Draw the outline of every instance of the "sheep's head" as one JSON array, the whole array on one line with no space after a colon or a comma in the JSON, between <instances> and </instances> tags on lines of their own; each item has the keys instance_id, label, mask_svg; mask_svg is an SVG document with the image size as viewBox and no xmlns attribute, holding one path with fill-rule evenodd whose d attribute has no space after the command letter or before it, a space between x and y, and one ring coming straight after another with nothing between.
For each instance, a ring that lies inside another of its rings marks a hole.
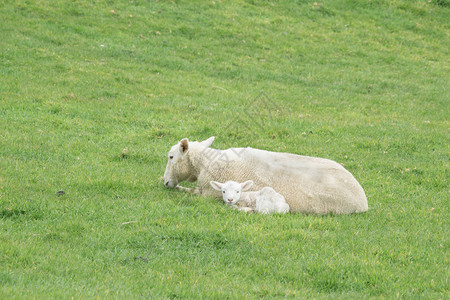
<instances>
[{"instance_id":1,"label":"sheep's head","mask_svg":"<svg viewBox=\"0 0 450 300\"><path fill-rule=\"evenodd\" d=\"M210 181L210 185L215 189L222 192L224 202L227 204L231 205L235 204L240 200L241 194L242 192L247 190L251 188L253 184L253 180L249 180L242 183L240 183L233 181L228 181L224 183L220 183L215 181Z\"/></svg>"},{"instance_id":2,"label":"sheep's head","mask_svg":"<svg viewBox=\"0 0 450 300\"><path fill-rule=\"evenodd\" d=\"M201 142L189 142L187 138L182 139L180 142L173 146L171 148L168 154L168 161L164 175L164 183L166 187L171 188L175 188L178 183L186 180L191 182L196 180L197 178L195 174L193 174L192 165L189 160L189 149L195 144L199 144L205 147L209 147L212 143L214 141L214 137L211 137L206 140Z\"/></svg>"}]
</instances>

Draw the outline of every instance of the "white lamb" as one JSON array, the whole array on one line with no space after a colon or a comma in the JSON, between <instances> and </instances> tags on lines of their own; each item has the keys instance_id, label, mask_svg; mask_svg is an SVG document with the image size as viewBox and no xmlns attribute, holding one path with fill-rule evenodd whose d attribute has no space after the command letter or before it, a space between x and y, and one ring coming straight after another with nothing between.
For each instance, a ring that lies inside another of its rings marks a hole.
<instances>
[{"instance_id":1,"label":"white lamb","mask_svg":"<svg viewBox=\"0 0 450 300\"><path fill-rule=\"evenodd\" d=\"M283 196L270 187L265 187L258 191L244 192L253 186L253 180L249 180L242 183L239 183L235 181L228 181L224 183L220 183L215 181L210 181L210 185L215 189L222 192L224 202L240 210L248 212L254 211L262 213L285 213L289 211L289 206Z\"/></svg>"}]
</instances>

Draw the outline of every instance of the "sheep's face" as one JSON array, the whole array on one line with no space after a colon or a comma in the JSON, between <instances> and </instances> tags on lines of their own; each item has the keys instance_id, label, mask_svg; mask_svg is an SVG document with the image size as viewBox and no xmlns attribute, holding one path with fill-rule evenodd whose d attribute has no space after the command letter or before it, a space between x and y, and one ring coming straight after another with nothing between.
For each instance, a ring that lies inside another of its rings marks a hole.
<instances>
[{"instance_id":1,"label":"sheep's face","mask_svg":"<svg viewBox=\"0 0 450 300\"><path fill-rule=\"evenodd\" d=\"M189 142L187 138L182 139L179 143L173 146L170 150L168 154L168 161L164 175L164 183L166 187L171 188L175 188L178 183L186 180L190 181L194 181L198 178L193 174L192 165L188 154L189 152L190 145L196 144L200 144L204 146L209 147L212 143L215 137L212 137L202 142Z\"/></svg>"},{"instance_id":2,"label":"sheep's face","mask_svg":"<svg viewBox=\"0 0 450 300\"><path fill-rule=\"evenodd\" d=\"M188 139L183 139L176 145L172 147L168 154L168 161L164 175L164 182L166 187L174 188L179 182L184 180L187 178L187 174L186 174L188 170L187 161L184 156L187 152L188 148Z\"/></svg>"},{"instance_id":3,"label":"sheep's face","mask_svg":"<svg viewBox=\"0 0 450 300\"><path fill-rule=\"evenodd\" d=\"M243 183L239 183L234 181L228 181L224 183L214 182L216 181L211 181L210 183L213 188L222 192L223 199L225 203L229 205L233 205L235 204L240 200L242 192L247 190L253 185L253 181L250 180Z\"/></svg>"}]
</instances>

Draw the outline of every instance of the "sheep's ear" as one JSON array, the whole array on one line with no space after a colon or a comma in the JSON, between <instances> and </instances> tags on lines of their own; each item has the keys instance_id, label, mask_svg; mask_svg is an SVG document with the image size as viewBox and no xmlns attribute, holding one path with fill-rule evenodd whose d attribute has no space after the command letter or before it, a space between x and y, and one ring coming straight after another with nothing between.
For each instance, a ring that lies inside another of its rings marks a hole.
<instances>
[{"instance_id":1,"label":"sheep's ear","mask_svg":"<svg viewBox=\"0 0 450 300\"><path fill-rule=\"evenodd\" d=\"M183 154L187 152L189 146L189 142L187 138L185 138L180 141L180 148L179 148L181 153Z\"/></svg>"},{"instance_id":2,"label":"sheep's ear","mask_svg":"<svg viewBox=\"0 0 450 300\"><path fill-rule=\"evenodd\" d=\"M207 147L211 146L211 145L213 142L215 138L214 136L213 136L209 138L201 142L200 142L203 146Z\"/></svg>"},{"instance_id":3,"label":"sheep's ear","mask_svg":"<svg viewBox=\"0 0 450 300\"><path fill-rule=\"evenodd\" d=\"M215 181L210 181L210 185L216 190L221 191L222 189L223 184Z\"/></svg>"},{"instance_id":4,"label":"sheep's ear","mask_svg":"<svg viewBox=\"0 0 450 300\"><path fill-rule=\"evenodd\" d=\"M242 191L245 191L249 189L253 186L254 182L251 180L247 180L249 181L246 181L242 183L241 184Z\"/></svg>"}]
</instances>

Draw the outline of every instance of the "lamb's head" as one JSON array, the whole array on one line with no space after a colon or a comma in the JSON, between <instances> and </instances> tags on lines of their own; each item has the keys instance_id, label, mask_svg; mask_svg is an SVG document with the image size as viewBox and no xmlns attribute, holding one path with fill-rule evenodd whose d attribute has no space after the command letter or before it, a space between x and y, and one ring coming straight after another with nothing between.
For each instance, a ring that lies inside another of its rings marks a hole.
<instances>
[{"instance_id":1,"label":"lamb's head","mask_svg":"<svg viewBox=\"0 0 450 300\"><path fill-rule=\"evenodd\" d=\"M215 189L222 192L223 199L226 204L232 205L237 203L240 199L242 192L247 190L251 188L253 184L253 180L249 180L242 183L240 183L233 181L228 181L224 183L220 183L215 181L210 181L210 185Z\"/></svg>"},{"instance_id":2,"label":"lamb's head","mask_svg":"<svg viewBox=\"0 0 450 300\"><path fill-rule=\"evenodd\" d=\"M192 168L192 164L189 157L189 150L192 146L196 146L198 143L204 147L209 147L212 143L214 141L214 137L211 137L206 140L201 142L189 142L187 138L183 139L171 148L168 154L168 160L165 171L164 176L164 183L166 187L171 188L175 188L178 183L186 180L191 182L196 180L197 178Z\"/></svg>"}]
</instances>

